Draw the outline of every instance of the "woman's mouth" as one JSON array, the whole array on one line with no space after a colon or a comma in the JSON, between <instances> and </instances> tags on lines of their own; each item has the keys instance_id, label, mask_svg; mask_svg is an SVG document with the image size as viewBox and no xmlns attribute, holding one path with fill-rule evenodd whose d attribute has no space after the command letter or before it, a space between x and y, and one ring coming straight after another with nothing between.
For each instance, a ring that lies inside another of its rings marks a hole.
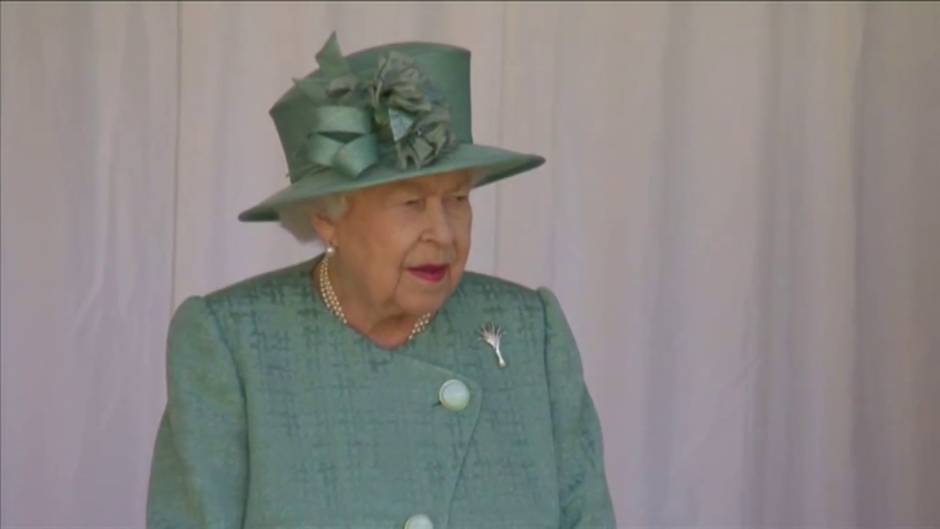
<instances>
[{"instance_id":1,"label":"woman's mouth","mask_svg":"<svg viewBox=\"0 0 940 529\"><path fill-rule=\"evenodd\" d=\"M411 273L419 278L429 282L436 283L443 279L447 271L448 265L423 265L418 267L411 267L407 269Z\"/></svg>"}]
</instances>

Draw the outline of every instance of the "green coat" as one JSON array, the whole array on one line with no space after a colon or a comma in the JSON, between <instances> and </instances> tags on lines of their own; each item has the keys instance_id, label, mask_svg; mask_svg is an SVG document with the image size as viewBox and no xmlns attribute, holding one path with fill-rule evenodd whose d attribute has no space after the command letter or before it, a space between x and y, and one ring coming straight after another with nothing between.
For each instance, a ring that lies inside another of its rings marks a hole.
<instances>
[{"instance_id":1,"label":"green coat","mask_svg":"<svg viewBox=\"0 0 940 529\"><path fill-rule=\"evenodd\" d=\"M167 351L168 402L157 433L148 492L147 525L150 529L174 528L345 529L424 527L463 529L504 528L615 528L615 521L605 476L600 425L583 377L579 353L556 297L546 288L533 290L489 276L468 272L426 331L394 352L384 350L337 320L320 300L308 278L316 258L234 284L205 296L191 296L178 307L170 324ZM479 328L490 321L504 328L501 349L508 366L499 369L494 351L479 338ZM438 390L449 379L470 390L464 409L445 406Z\"/></svg>"}]
</instances>

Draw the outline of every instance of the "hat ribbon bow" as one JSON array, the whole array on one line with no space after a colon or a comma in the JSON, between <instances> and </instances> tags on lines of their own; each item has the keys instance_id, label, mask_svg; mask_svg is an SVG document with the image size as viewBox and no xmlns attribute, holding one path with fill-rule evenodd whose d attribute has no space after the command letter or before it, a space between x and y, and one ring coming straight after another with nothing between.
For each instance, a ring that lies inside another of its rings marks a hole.
<instances>
[{"instance_id":1,"label":"hat ribbon bow","mask_svg":"<svg viewBox=\"0 0 940 529\"><path fill-rule=\"evenodd\" d=\"M322 167L329 167L350 178L357 178L367 169L378 162L380 157L379 135L392 146L397 156L399 169L423 167L434 162L438 157L456 147L456 138L450 127L450 115L444 100L418 68L413 58L391 51L379 59L373 77L368 80L358 79L341 53L334 31L316 56L322 75L322 80L308 78L293 81L318 105L312 111L312 124L299 151L306 160Z\"/></svg>"},{"instance_id":2,"label":"hat ribbon bow","mask_svg":"<svg viewBox=\"0 0 940 529\"><path fill-rule=\"evenodd\" d=\"M355 178L368 168L378 161L378 145L376 136L373 132L371 113L365 109L351 106L320 106L313 110L314 125L311 127L305 147L305 153L308 160L317 164L330 167L348 177Z\"/></svg>"}]
</instances>

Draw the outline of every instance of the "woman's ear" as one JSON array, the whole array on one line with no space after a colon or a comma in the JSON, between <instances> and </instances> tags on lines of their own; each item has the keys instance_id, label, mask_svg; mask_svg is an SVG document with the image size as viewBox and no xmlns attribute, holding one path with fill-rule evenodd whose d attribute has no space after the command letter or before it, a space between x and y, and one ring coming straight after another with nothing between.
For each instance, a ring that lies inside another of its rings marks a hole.
<instances>
[{"instance_id":1,"label":"woman's ear","mask_svg":"<svg viewBox=\"0 0 940 529\"><path fill-rule=\"evenodd\" d=\"M310 221L320 240L327 246L335 244L336 227L336 223L321 212L315 212L311 214Z\"/></svg>"}]
</instances>

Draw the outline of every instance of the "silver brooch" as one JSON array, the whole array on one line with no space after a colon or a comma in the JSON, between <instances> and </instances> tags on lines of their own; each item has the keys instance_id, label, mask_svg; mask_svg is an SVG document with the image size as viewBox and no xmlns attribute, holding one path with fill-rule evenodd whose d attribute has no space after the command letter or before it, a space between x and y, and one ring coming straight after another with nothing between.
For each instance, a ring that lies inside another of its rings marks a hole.
<instances>
[{"instance_id":1,"label":"silver brooch","mask_svg":"<svg viewBox=\"0 0 940 529\"><path fill-rule=\"evenodd\" d=\"M480 329L480 338L493 349L498 359L498 367L502 368L507 366L500 349L500 342L503 332L501 328L491 323L487 323Z\"/></svg>"}]
</instances>

